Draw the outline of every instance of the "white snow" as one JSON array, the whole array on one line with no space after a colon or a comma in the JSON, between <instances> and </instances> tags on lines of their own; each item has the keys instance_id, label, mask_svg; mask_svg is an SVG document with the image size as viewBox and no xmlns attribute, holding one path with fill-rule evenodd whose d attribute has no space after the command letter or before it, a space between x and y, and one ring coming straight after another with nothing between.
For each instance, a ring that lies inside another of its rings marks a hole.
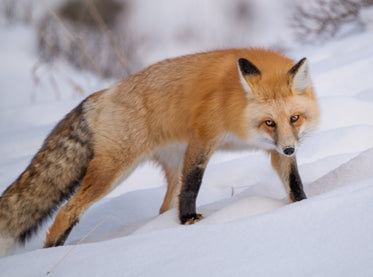
<instances>
[{"instance_id":1,"label":"white snow","mask_svg":"<svg viewBox=\"0 0 373 277\"><path fill-rule=\"evenodd\" d=\"M41 249L49 221L24 248L19 247L14 255L0 259L0 276L44 276L72 247L104 218L111 216L66 258L50 275L55 276L331 276L373 276L373 69L373 31L368 31L321 45L292 49L288 54L298 60L304 56L308 58L322 113L320 129L305 141L297 154L300 172L309 200L287 205L286 194L267 156L261 152L241 153L218 153L214 155L206 171L197 203L198 209L206 218L191 226L179 225L176 210L157 215L167 187L158 168L146 163L115 190L91 207L73 230L64 247ZM0 193L4 190L25 168L54 124L90 93L108 85L86 73L76 72L65 65L60 65L61 79L69 73L78 77L85 93L80 95L66 93L56 97L50 85L35 87L30 74L36 60L31 46L33 39L28 28L17 26L9 29L1 28L0 103ZM68 91L72 88L65 85L60 91ZM150 54L149 60L157 59ZM176 15L170 16L171 23Z\"/></svg>"}]
</instances>

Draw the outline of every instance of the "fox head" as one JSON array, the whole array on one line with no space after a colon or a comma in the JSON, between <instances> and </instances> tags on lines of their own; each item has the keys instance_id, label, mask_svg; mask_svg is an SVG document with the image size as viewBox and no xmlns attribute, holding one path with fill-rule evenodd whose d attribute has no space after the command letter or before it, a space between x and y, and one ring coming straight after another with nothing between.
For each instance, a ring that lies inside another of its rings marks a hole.
<instances>
[{"instance_id":1,"label":"fox head","mask_svg":"<svg viewBox=\"0 0 373 277\"><path fill-rule=\"evenodd\" d=\"M317 126L319 115L318 105L312 87L308 62L306 58L304 58L294 65L290 60L282 56L276 56L280 58L279 63L275 60L266 63L262 61L258 60L259 68L247 59L243 58L238 59L238 68L241 84L246 94L248 100L247 113L246 111L249 128L249 141L257 147L267 150L276 150L281 154L290 157L294 155L300 142Z\"/></svg>"}]
</instances>

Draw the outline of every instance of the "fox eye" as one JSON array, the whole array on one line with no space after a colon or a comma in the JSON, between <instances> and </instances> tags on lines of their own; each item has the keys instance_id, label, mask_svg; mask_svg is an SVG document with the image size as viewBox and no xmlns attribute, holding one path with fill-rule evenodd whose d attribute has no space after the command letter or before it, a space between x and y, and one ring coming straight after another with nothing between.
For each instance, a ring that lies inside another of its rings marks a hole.
<instances>
[{"instance_id":1,"label":"fox eye","mask_svg":"<svg viewBox=\"0 0 373 277\"><path fill-rule=\"evenodd\" d=\"M294 115L290 117L290 119L291 123L292 123L296 122L299 118L299 115Z\"/></svg>"},{"instance_id":2,"label":"fox eye","mask_svg":"<svg viewBox=\"0 0 373 277\"><path fill-rule=\"evenodd\" d=\"M265 124L270 127L275 127L276 125L276 123L272 120L265 120Z\"/></svg>"}]
</instances>

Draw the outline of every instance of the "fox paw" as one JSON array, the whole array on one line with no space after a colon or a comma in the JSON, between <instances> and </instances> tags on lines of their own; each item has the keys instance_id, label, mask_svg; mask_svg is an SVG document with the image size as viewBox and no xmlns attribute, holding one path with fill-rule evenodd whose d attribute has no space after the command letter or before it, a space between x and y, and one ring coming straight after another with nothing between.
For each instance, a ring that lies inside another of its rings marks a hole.
<instances>
[{"instance_id":1,"label":"fox paw","mask_svg":"<svg viewBox=\"0 0 373 277\"><path fill-rule=\"evenodd\" d=\"M181 215L180 220L183 225L190 225L195 223L201 220L204 217L200 214L194 214L190 215L182 216Z\"/></svg>"}]
</instances>

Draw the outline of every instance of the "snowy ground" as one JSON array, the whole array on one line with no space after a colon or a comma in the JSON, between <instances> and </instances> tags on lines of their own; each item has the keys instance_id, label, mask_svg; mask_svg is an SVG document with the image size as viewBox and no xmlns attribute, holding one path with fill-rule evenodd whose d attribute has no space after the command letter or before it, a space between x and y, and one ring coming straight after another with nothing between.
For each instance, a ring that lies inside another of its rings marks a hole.
<instances>
[{"instance_id":1,"label":"snowy ground","mask_svg":"<svg viewBox=\"0 0 373 277\"><path fill-rule=\"evenodd\" d=\"M51 276L282 276L373 276L373 73L373 32L371 31L320 46L293 50L288 54L296 59L308 56L322 111L322 122L319 130L306 141L297 154L308 200L288 205L285 192L266 155L260 153L216 154L208 166L198 200L198 209L206 218L192 226L181 226L177 220L176 211L172 210L162 215L157 214L166 189L163 177L157 169L148 164L144 165L119 187L91 208L72 232L65 246L49 249L41 249L48 222L34 239L12 256L0 259L0 276L43 276L83 237L105 217L112 215L80 245L52 272ZM0 75L1 82L0 103L0 193L4 190L24 169L54 124L86 95L65 95L56 100L56 95L31 94L34 86L29 73L35 61L28 48L31 39L28 32L2 30L2 36L9 42L2 45ZM92 92L106 86L90 76L83 75L82 81Z\"/></svg>"}]
</instances>

